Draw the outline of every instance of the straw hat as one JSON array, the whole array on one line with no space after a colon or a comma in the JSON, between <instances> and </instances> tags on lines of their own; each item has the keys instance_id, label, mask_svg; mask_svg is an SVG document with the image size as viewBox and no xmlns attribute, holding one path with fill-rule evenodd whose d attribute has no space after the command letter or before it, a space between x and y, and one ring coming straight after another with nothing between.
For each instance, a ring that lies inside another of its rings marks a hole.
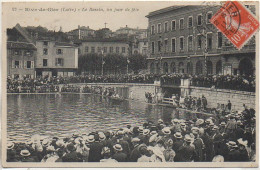
<instances>
[{"instance_id":1,"label":"straw hat","mask_svg":"<svg viewBox=\"0 0 260 170\"><path fill-rule=\"evenodd\" d=\"M212 129L213 131L214 129L214 131L219 129L219 127L215 125L214 126Z\"/></svg>"},{"instance_id":2,"label":"straw hat","mask_svg":"<svg viewBox=\"0 0 260 170\"><path fill-rule=\"evenodd\" d=\"M189 142L191 143L193 140L191 136L189 135L185 135L184 140L184 141Z\"/></svg>"},{"instance_id":3,"label":"straw hat","mask_svg":"<svg viewBox=\"0 0 260 170\"><path fill-rule=\"evenodd\" d=\"M45 149L48 151L50 151L54 152L55 150L54 146L49 146Z\"/></svg>"},{"instance_id":4,"label":"straw hat","mask_svg":"<svg viewBox=\"0 0 260 170\"><path fill-rule=\"evenodd\" d=\"M140 139L136 137L131 140L132 144L134 142L140 142Z\"/></svg>"},{"instance_id":5,"label":"straw hat","mask_svg":"<svg viewBox=\"0 0 260 170\"><path fill-rule=\"evenodd\" d=\"M234 148L238 147L236 143L237 142L232 141L228 141L230 142L226 143L227 145L233 148Z\"/></svg>"},{"instance_id":6,"label":"straw hat","mask_svg":"<svg viewBox=\"0 0 260 170\"><path fill-rule=\"evenodd\" d=\"M117 151L122 151L123 149L121 145L120 144L116 144L112 147Z\"/></svg>"},{"instance_id":7,"label":"straw hat","mask_svg":"<svg viewBox=\"0 0 260 170\"><path fill-rule=\"evenodd\" d=\"M163 121L164 120L160 119L158 120L158 124L163 123Z\"/></svg>"},{"instance_id":8,"label":"straw hat","mask_svg":"<svg viewBox=\"0 0 260 170\"><path fill-rule=\"evenodd\" d=\"M166 127L162 129L162 132L167 135L171 134L171 131L169 127Z\"/></svg>"},{"instance_id":9,"label":"straw hat","mask_svg":"<svg viewBox=\"0 0 260 170\"><path fill-rule=\"evenodd\" d=\"M49 143L49 139L43 139L42 144L43 146L47 146Z\"/></svg>"},{"instance_id":10,"label":"straw hat","mask_svg":"<svg viewBox=\"0 0 260 170\"><path fill-rule=\"evenodd\" d=\"M123 130L119 130L117 133L118 136L124 135L124 131Z\"/></svg>"},{"instance_id":11,"label":"straw hat","mask_svg":"<svg viewBox=\"0 0 260 170\"><path fill-rule=\"evenodd\" d=\"M239 144L245 146L246 147L248 143L248 141L247 140L243 141L241 137L240 139L237 140Z\"/></svg>"},{"instance_id":12,"label":"straw hat","mask_svg":"<svg viewBox=\"0 0 260 170\"><path fill-rule=\"evenodd\" d=\"M61 139L60 139L56 141L56 145L60 147L64 146L65 144L63 140Z\"/></svg>"},{"instance_id":13,"label":"straw hat","mask_svg":"<svg viewBox=\"0 0 260 170\"><path fill-rule=\"evenodd\" d=\"M182 134L180 132L176 132L174 135L175 138L180 139L182 138Z\"/></svg>"},{"instance_id":14,"label":"straw hat","mask_svg":"<svg viewBox=\"0 0 260 170\"><path fill-rule=\"evenodd\" d=\"M143 134L144 135L146 136L147 135L151 132L150 131L149 129L144 129Z\"/></svg>"},{"instance_id":15,"label":"straw hat","mask_svg":"<svg viewBox=\"0 0 260 170\"><path fill-rule=\"evenodd\" d=\"M94 135L89 135L87 139L87 142L90 143L94 142L95 140Z\"/></svg>"},{"instance_id":16,"label":"straw hat","mask_svg":"<svg viewBox=\"0 0 260 170\"><path fill-rule=\"evenodd\" d=\"M79 142L84 140L80 137L79 137L77 138L76 138L74 142L77 144L80 144L82 142Z\"/></svg>"},{"instance_id":17,"label":"straw hat","mask_svg":"<svg viewBox=\"0 0 260 170\"><path fill-rule=\"evenodd\" d=\"M154 135L158 133L156 131L152 131L151 130L150 135Z\"/></svg>"},{"instance_id":18,"label":"straw hat","mask_svg":"<svg viewBox=\"0 0 260 170\"><path fill-rule=\"evenodd\" d=\"M31 155L29 151L30 150L24 149L26 150L21 150L20 154L21 156L25 156L26 157Z\"/></svg>"},{"instance_id":19,"label":"straw hat","mask_svg":"<svg viewBox=\"0 0 260 170\"><path fill-rule=\"evenodd\" d=\"M221 122L220 124L221 126L225 126L227 124L225 122Z\"/></svg>"},{"instance_id":20,"label":"straw hat","mask_svg":"<svg viewBox=\"0 0 260 170\"><path fill-rule=\"evenodd\" d=\"M196 121L196 125L201 125L205 122L204 121L203 119L199 119Z\"/></svg>"},{"instance_id":21,"label":"straw hat","mask_svg":"<svg viewBox=\"0 0 260 170\"><path fill-rule=\"evenodd\" d=\"M106 139L106 137L104 133L102 132L100 132L99 135L99 139L102 141Z\"/></svg>"},{"instance_id":22,"label":"straw hat","mask_svg":"<svg viewBox=\"0 0 260 170\"><path fill-rule=\"evenodd\" d=\"M8 142L7 145L7 149L9 150L13 149L15 145L14 144L13 142Z\"/></svg>"},{"instance_id":23,"label":"straw hat","mask_svg":"<svg viewBox=\"0 0 260 170\"><path fill-rule=\"evenodd\" d=\"M102 150L101 154L103 155L104 154L110 153L111 151L109 147L103 147Z\"/></svg>"}]
</instances>

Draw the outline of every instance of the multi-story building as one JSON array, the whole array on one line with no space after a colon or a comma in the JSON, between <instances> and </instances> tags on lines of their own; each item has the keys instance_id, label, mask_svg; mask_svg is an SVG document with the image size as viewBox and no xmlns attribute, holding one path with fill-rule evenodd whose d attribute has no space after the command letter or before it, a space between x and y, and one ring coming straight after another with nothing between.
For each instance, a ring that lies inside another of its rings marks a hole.
<instances>
[{"instance_id":1,"label":"multi-story building","mask_svg":"<svg viewBox=\"0 0 260 170\"><path fill-rule=\"evenodd\" d=\"M129 45L127 41L125 40L115 39L111 39L111 38L109 39L94 39L84 40L78 43L79 45L80 54L83 55L91 53L94 53L101 54L103 50L103 53L104 55L109 54L119 54L125 56L127 56L129 53Z\"/></svg>"},{"instance_id":2,"label":"multi-story building","mask_svg":"<svg viewBox=\"0 0 260 170\"><path fill-rule=\"evenodd\" d=\"M37 50L36 69L36 75L39 76L60 76L64 77L69 76L73 76L78 68L78 47L73 44L67 43L59 42L44 40L37 40L36 43Z\"/></svg>"},{"instance_id":3,"label":"multi-story building","mask_svg":"<svg viewBox=\"0 0 260 170\"><path fill-rule=\"evenodd\" d=\"M150 73L177 73L200 74L231 74L235 75L240 74L253 74L255 69L255 38L251 39L241 50L237 50L224 35L215 28L215 26L210 23L210 20L215 13L220 9L220 6L174 6L162 9L150 13L146 16L149 20L148 39L149 50L148 67Z\"/></svg>"},{"instance_id":4,"label":"multi-story building","mask_svg":"<svg viewBox=\"0 0 260 170\"><path fill-rule=\"evenodd\" d=\"M36 59L36 54L37 54L36 50L37 50L34 44L26 42L20 42L8 41L7 44L7 75L13 78L15 78L20 79L25 77L30 78L34 78L35 74L34 68L34 64Z\"/></svg>"},{"instance_id":5,"label":"multi-story building","mask_svg":"<svg viewBox=\"0 0 260 170\"><path fill-rule=\"evenodd\" d=\"M78 28L71 31L67 33L69 39L73 40L74 39L83 39L91 37L94 37L95 35L95 30L89 28L89 26L86 26L88 27L78 25Z\"/></svg>"},{"instance_id":6,"label":"multi-story building","mask_svg":"<svg viewBox=\"0 0 260 170\"><path fill-rule=\"evenodd\" d=\"M141 39L133 38L135 39L131 42L132 46L131 44L132 49L131 47L132 51L132 54L137 54L148 55L148 39L146 38Z\"/></svg>"}]
</instances>

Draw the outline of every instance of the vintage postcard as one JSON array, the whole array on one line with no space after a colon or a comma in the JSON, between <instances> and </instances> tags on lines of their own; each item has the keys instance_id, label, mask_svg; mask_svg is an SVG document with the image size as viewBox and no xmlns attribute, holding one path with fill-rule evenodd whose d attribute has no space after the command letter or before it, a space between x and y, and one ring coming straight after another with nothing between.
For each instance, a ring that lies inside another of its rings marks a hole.
<instances>
[{"instance_id":1,"label":"vintage postcard","mask_svg":"<svg viewBox=\"0 0 260 170\"><path fill-rule=\"evenodd\" d=\"M259 117L258 102L259 31L259 2L255 1L116 1L33 2L2 2L2 157L2 167L240 167L259 167Z\"/></svg>"}]
</instances>

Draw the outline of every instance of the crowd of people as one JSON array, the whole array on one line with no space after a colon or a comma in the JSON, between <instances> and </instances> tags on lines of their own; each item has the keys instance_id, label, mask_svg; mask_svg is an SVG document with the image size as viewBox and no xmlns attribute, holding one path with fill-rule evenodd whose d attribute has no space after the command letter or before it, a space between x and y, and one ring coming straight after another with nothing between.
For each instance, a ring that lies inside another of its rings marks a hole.
<instances>
[{"instance_id":1,"label":"crowd of people","mask_svg":"<svg viewBox=\"0 0 260 170\"><path fill-rule=\"evenodd\" d=\"M195 75L197 76L192 76L191 81L191 85L193 86L213 88L222 89L229 89L233 90L244 91L255 92L256 84L255 80L255 76L246 76L226 75L210 75L206 76L200 75L201 76Z\"/></svg>"},{"instance_id":2,"label":"crowd of people","mask_svg":"<svg viewBox=\"0 0 260 170\"><path fill-rule=\"evenodd\" d=\"M191 85L193 86L213 88L224 89L238 90L243 91L255 92L255 76L241 76L219 75L197 75L173 74L153 75L155 74L141 74L137 75L84 75L65 77L50 77L46 76L44 77L32 78L14 79L10 77L7 78L7 92L12 93L26 92L30 93L35 92L54 92L58 91L57 87L56 85L60 84L83 83L139 83L152 84L156 81L160 81L162 85L170 85L181 86L181 79L190 79Z\"/></svg>"},{"instance_id":3,"label":"crowd of people","mask_svg":"<svg viewBox=\"0 0 260 170\"><path fill-rule=\"evenodd\" d=\"M37 135L33 135L29 141L25 142L8 141L7 146L7 162L238 162L255 161L255 154L256 150L255 143L255 115L249 114L247 109L238 114L231 113L220 120L210 117L203 119L198 118L190 120L179 119L175 118L168 121L164 121L160 119L156 122L149 121L138 127L129 125L125 127L120 128L116 131L98 131L82 133L76 133L71 136L62 138L58 137L49 137Z\"/></svg>"}]
</instances>

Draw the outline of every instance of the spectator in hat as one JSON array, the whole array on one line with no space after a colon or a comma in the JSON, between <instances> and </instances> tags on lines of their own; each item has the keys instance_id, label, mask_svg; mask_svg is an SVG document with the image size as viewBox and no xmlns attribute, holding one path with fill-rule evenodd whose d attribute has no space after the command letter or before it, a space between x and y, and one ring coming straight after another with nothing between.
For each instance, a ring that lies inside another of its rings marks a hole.
<instances>
[{"instance_id":1,"label":"spectator in hat","mask_svg":"<svg viewBox=\"0 0 260 170\"><path fill-rule=\"evenodd\" d=\"M123 130L119 130L117 133L117 139L116 143L120 144L122 146L123 150L122 152L124 152L129 158L130 153L130 149L129 144L125 139L124 141L124 131Z\"/></svg>"},{"instance_id":2,"label":"spectator in hat","mask_svg":"<svg viewBox=\"0 0 260 170\"><path fill-rule=\"evenodd\" d=\"M137 162L137 159L141 156L139 151L140 139L138 138L133 138L131 142L132 142L132 146L133 146L132 152L131 152L129 161L132 162Z\"/></svg>"},{"instance_id":3,"label":"spectator in hat","mask_svg":"<svg viewBox=\"0 0 260 170\"><path fill-rule=\"evenodd\" d=\"M219 127L215 125L212 130L213 131L213 135L212 136L213 142L214 154L217 155L223 155L223 149L224 151L223 144L224 144L223 141L223 137L220 133L219 131Z\"/></svg>"},{"instance_id":4,"label":"spectator in hat","mask_svg":"<svg viewBox=\"0 0 260 170\"><path fill-rule=\"evenodd\" d=\"M242 123L239 119L237 122L237 128L235 132L236 134L236 139L239 139L244 137L244 134L245 132L243 128L242 129L243 125Z\"/></svg>"},{"instance_id":5,"label":"spectator in hat","mask_svg":"<svg viewBox=\"0 0 260 170\"><path fill-rule=\"evenodd\" d=\"M237 123L235 119L235 117L232 113L230 116L230 119L227 123L226 128L225 130L227 134L231 140L234 140L236 136L236 132L235 134L237 127Z\"/></svg>"},{"instance_id":6,"label":"spectator in hat","mask_svg":"<svg viewBox=\"0 0 260 170\"><path fill-rule=\"evenodd\" d=\"M75 148L73 143L69 143L71 144L68 144L66 148L67 148L67 154L64 154L66 155L62 157L62 162L83 162L83 158L82 154L81 154L77 152L76 153L76 148Z\"/></svg>"},{"instance_id":7,"label":"spectator in hat","mask_svg":"<svg viewBox=\"0 0 260 170\"><path fill-rule=\"evenodd\" d=\"M137 162L150 162L150 158L149 155L148 157L149 153L147 149L147 146L145 145L141 146L139 148L140 156L141 154L140 158L138 158Z\"/></svg>"},{"instance_id":8,"label":"spectator in hat","mask_svg":"<svg viewBox=\"0 0 260 170\"><path fill-rule=\"evenodd\" d=\"M227 108L228 112L231 112L232 106L231 102L230 101L229 99L228 101Z\"/></svg>"},{"instance_id":9,"label":"spectator in hat","mask_svg":"<svg viewBox=\"0 0 260 170\"><path fill-rule=\"evenodd\" d=\"M102 150L101 154L103 157L104 158L99 161L101 162L118 162L118 161L112 158L111 155L111 151L109 147L103 147Z\"/></svg>"},{"instance_id":10,"label":"spectator in hat","mask_svg":"<svg viewBox=\"0 0 260 170\"><path fill-rule=\"evenodd\" d=\"M7 162L18 162L19 161L17 156L16 153L15 148L14 150L15 144L12 142L8 142L7 145Z\"/></svg>"},{"instance_id":11,"label":"spectator in hat","mask_svg":"<svg viewBox=\"0 0 260 170\"><path fill-rule=\"evenodd\" d=\"M30 150L25 149L23 151L22 149L20 153L21 157L21 162L39 162L39 159L38 161L37 157L32 156L30 152L28 151Z\"/></svg>"},{"instance_id":12,"label":"spectator in hat","mask_svg":"<svg viewBox=\"0 0 260 170\"><path fill-rule=\"evenodd\" d=\"M163 152L165 159L166 162L174 162L174 158L176 154L174 150L172 148L173 144L173 140L172 139L168 139L165 143L165 150Z\"/></svg>"},{"instance_id":13,"label":"spectator in hat","mask_svg":"<svg viewBox=\"0 0 260 170\"><path fill-rule=\"evenodd\" d=\"M150 134L150 130L148 129L144 129L143 133L142 138L143 143L147 145L149 144Z\"/></svg>"},{"instance_id":14,"label":"spectator in hat","mask_svg":"<svg viewBox=\"0 0 260 170\"><path fill-rule=\"evenodd\" d=\"M123 151L122 153L123 149L122 146L120 144L116 144L113 146L114 150L115 153L112 158L119 162L127 162L127 156Z\"/></svg>"},{"instance_id":15,"label":"spectator in hat","mask_svg":"<svg viewBox=\"0 0 260 170\"><path fill-rule=\"evenodd\" d=\"M238 147L236 143L237 142L232 141L228 141L230 142L226 143L229 149L229 151L227 157L227 161L232 162L239 162L240 160L239 155L240 157L240 152L238 151Z\"/></svg>"},{"instance_id":16,"label":"spectator in hat","mask_svg":"<svg viewBox=\"0 0 260 170\"><path fill-rule=\"evenodd\" d=\"M51 145L47 147L47 155L43 158L41 162L56 162L56 161L59 157L56 153L56 151L54 147L54 146Z\"/></svg>"},{"instance_id":17,"label":"spectator in hat","mask_svg":"<svg viewBox=\"0 0 260 170\"><path fill-rule=\"evenodd\" d=\"M237 140L238 142L238 150L240 154L239 159L240 157L240 162L248 162L249 160L249 156L248 152L246 148L247 148L247 143L248 143L247 141L243 141L243 139L241 138Z\"/></svg>"},{"instance_id":18,"label":"spectator in hat","mask_svg":"<svg viewBox=\"0 0 260 170\"><path fill-rule=\"evenodd\" d=\"M195 148L193 144L192 145L193 140L190 135L185 135L184 142L184 143L176 153L176 156L174 160L176 162L190 162L194 161L194 160L196 156Z\"/></svg>"},{"instance_id":19,"label":"spectator in hat","mask_svg":"<svg viewBox=\"0 0 260 170\"><path fill-rule=\"evenodd\" d=\"M199 162L203 161L204 157L203 159L203 150L205 146L203 140L200 138L199 133L199 129L198 127L194 127L191 129L193 136L194 134L194 140L193 144L195 147L196 157L194 159L195 162Z\"/></svg>"},{"instance_id":20,"label":"spectator in hat","mask_svg":"<svg viewBox=\"0 0 260 170\"><path fill-rule=\"evenodd\" d=\"M183 144L182 135L180 132L176 132L174 135L174 139L173 143L174 141L172 148L175 152L177 152Z\"/></svg>"},{"instance_id":21,"label":"spectator in hat","mask_svg":"<svg viewBox=\"0 0 260 170\"><path fill-rule=\"evenodd\" d=\"M100 162L101 158L102 160L102 156L101 154L103 146L102 145L99 140L99 136L100 135L96 134L95 133L94 138L95 141L89 145L89 155L88 162Z\"/></svg>"}]
</instances>

